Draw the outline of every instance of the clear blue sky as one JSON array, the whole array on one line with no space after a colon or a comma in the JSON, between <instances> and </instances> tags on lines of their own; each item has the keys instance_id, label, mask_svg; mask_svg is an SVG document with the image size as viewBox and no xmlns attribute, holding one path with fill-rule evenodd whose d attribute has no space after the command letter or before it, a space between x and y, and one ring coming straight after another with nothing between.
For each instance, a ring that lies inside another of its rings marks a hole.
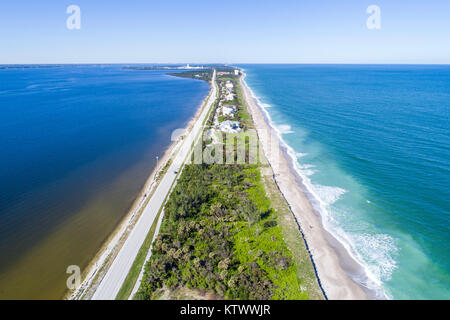
<instances>
[{"instance_id":1,"label":"clear blue sky","mask_svg":"<svg viewBox=\"0 0 450 320\"><path fill-rule=\"evenodd\" d=\"M174 63L178 62L205 63L219 62L230 63L450 63L450 0L278 0L274 1L252 0L72 0L0 0L0 63ZM66 25L67 15L66 8L73 3L81 8L81 30L67 30ZM370 30L366 28L367 7L374 4L381 8L381 30Z\"/></svg>"}]
</instances>

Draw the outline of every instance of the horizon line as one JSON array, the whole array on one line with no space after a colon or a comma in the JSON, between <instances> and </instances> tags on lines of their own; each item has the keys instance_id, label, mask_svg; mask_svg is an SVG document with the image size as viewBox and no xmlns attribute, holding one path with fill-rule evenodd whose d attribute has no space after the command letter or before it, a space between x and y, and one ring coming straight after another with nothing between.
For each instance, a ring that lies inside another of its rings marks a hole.
<instances>
[{"instance_id":1,"label":"horizon line","mask_svg":"<svg viewBox=\"0 0 450 320\"><path fill-rule=\"evenodd\" d=\"M256 62L252 63L248 62L235 62L231 63L213 62L208 63L186 62L70 62L60 63L57 62L53 63L0 63L0 66L28 65L127 65L125 64L132 65L181 65L185 64L198 65L225 65L229 66L236 65L450 65L450 62L446 63L396 63L392 62L382 63L354 62L346 62L342 63L330 62L313 62L309 63L301 62Z\"/></svg>"}]
</instances>

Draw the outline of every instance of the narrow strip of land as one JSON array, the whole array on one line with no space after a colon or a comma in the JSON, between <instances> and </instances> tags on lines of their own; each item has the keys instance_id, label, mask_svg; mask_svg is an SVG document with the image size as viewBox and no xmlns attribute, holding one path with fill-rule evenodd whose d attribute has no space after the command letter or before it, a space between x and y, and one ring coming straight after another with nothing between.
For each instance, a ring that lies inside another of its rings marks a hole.
<instances>
[{"instance_id":1,"label":"narrow strip of land","mask_svg":"<svg viewBox=\"0 0 450 320\"><path fill-rule=\"evenodd\" d=\"M161 181L136 224L102 280L96 290L92 298L94 300L110 300L115 299L134 261L136 256L150 229L160 208L161 208L177 177L184 164L185 160L190 153L192 144L202 131L204 121L208 115L210 110L216 99L215 72L214 72L211 83L211 92L209 98L203 108L203 110L191 130L185 137L182 145L179 151L175 156L167 172L164 176Z\"/></svg>"},{"instance_id":2,"label":"narrow strip of land","mask_svg":"<svg viewBox=\"0 0 450 320\"><path fill-rule=\"evenodd\" d=\"M293 216L274 182L270 180L273 175L263 155L257 156L257 140L252 119L249 114L240 83L240 71L217 70L217 85L220 95L204 128L204 139L195 145L195 164L186 165L167 201L159 235L155 237L140 287L132 298L139 300L156 299L229 299L233 300L302 299L319 299L323 298L306 246L298 230Z\"/></svg>"}]
</instances>

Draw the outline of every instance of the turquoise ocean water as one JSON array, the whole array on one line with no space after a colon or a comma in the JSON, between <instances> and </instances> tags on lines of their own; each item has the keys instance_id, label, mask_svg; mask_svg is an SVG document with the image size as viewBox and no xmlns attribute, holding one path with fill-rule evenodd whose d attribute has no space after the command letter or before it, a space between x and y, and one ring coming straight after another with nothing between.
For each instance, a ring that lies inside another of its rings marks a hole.
<instances>
[{"instance_id":1,"label":"turquoise ocean water","mask_svg":"<svg viewBox=\"0 0 450 320\"><path fill-rule=\"evenodd\" d=\"M369 278L364 284L382 295L395 299L450 299L450 293L450 96L450 66L387 65L242 65L247 75L246 81L272 120L284 140L290 147L290 152L306 187L321 206L320 210L326 228L351 251L356 260L361 263Z\"/></svg>"}]
</instances>

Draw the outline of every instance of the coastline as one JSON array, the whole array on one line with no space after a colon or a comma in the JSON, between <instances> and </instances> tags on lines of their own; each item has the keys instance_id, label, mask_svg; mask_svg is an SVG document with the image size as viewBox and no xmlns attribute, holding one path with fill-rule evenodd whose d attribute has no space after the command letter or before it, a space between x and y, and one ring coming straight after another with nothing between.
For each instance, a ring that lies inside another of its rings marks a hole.
<instances>
[{"instance_id":1,"label":"coastline","mask_svg":"<svg viewBox=\"0 0 450 320\"><path fill-rule=\"evenodd\" d=\"M274 172L274 179L281 193L288 203L308 248L320 285L329 299L372 299L377 298L372 292L355 281L354 277L364 277L364 273L342 244L327 231L323 225L320 215L309 198L307 189L303 185L301 178L296 171L287 146L278 134L277 130L271 122L270 117L257 100L245 80L245 73L241 79L244 98L252 118L260 140L263 146L269 145L260 131L269 132L278 139L278 150L269 154L264 150L266 157L271 165ZM168 146L159 162L158 166L154 168L130 209L102 246L83 274L83 281L75 291L66 293L65 298L72 299L90 299L117 254L140 216L152 194L158 185L157 177L169 161L177 152L183 140L177 139ZM201 103L195 114L187 124L184 132L189 132L199 117L211 93L211 90ZM275 159L279 162L276 169L272 164ZM274 158L278 155L282 155L279 158Z\"/></svg>"},{"instance_id":2,"label":"coastline","mask_svg":"<svg viewBox=\"0 0 450 320\"><path fill-rule=\"evenodd\" d=\"M358 300L367 299L376 299L377 295L354 279L365 279L364 271L357 261L353 259L346 249L323 225L320 213L314 207L314 203L309 199L307 190L303 184L302 179L295 169L293 160L289 153L289 147L282 139L277 130L271 122L270 117L257 100L246 82L244 73L241 81L244 97L258 133L259 138L264 150L265 155L275 173L275 181L290 207L298 224L311 255L318 279L328 299L354 299ZM266 150L268 145L272 149L274 145L267 140L269 136L277 140L275 149Z\"/></svg>"},{"instance_id":3,"label":"coastline","mask_svg":"<svg viewBox=\"0 0 450 320\"><path fill-rule=\"evenodd\" d=\"M139 193L128 211L117 226L107 238L102 246L98 249L97 253L82 273L82 280L80 286L72 291L68 290L62 299L77 300L90 299L95 292L96 288L119 252L122 246L141 215L145 207L159 183L161 179L158 179L160 173L164 173L163 170L170 162L169 162L179 150L183 140L178 138L169 145L164 152L162 157L159 159L158 164L152 171L148 177L143 187ZM185 134L190 131L200 116L211 94L212 90L211 82L209 84L211 89L199 105L195 114L189 121L184 129Z\"/></svg>"}]
</instances>

